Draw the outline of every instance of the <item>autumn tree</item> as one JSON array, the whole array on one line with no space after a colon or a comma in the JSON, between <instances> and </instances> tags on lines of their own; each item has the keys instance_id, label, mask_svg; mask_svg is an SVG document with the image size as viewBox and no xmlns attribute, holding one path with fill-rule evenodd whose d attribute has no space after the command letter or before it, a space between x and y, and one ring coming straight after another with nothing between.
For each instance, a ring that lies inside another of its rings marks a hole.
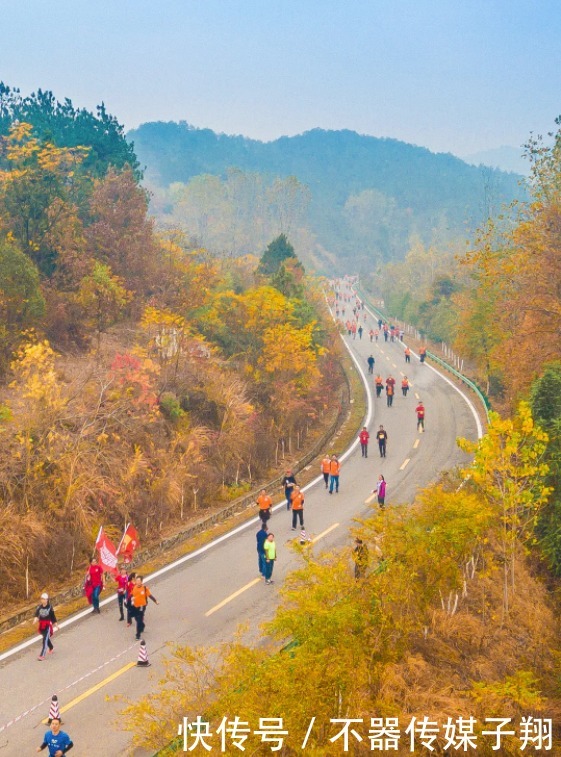
<instances>
[{"instance_id":1,"label":"autumn tree","mask_svg":"<svg viewBox=\"0 0 561 757\"><path fill-rule=\"evenodd\" d=\"M21 338L23 331L37 326L45 313L45 301L41 291L38 270L31 260L19 250L15 242L5 239L0 239L0 372L3 372L9 361L13 350Z\"/></svg>"},{"instance_id":2,"label":"autumn tree","mask_svg":"<svg viewBox=\"0 0 561 757\"><path fill-rule=\"evenodd\" d=\"M561 575L561 404L561 366L558 362L547 366L540 377L535 380L531 387L530 400L533 416L537 422L548 435L548 443L544 458L548 467L547 484L553 489L550 497L538 514L535 528L540 548L550 568L555 575Z\"/></svg>"},{"instance_id":3,"label":"autumn tree","mask_svg":"<svg viewBox=\"0 0 561 757\"><path fill-rule=\"evenodd\" d=\"M3 139L2 149L7 165L6 170L0 171L0 219L5 229L11 232L23 252L34 261L43 275L50 275L56 266L56 252L46 243L46 236L58 222L59 214L54 211L57 201L69 202L78 189L79 180L76 172L88 151L86 147L61 148L48 141L41 141L33 136L31 125L23 122L13 125L8 136Z\"/></svg>"},{"instance_id":4,"label":"autumn tree","mask_svg":"<svg viewBox=\"0 0 561 757\"><path fill-rule=\"evenodd\" d=\"M84 312L86 318L95 329L97 336L97 345L99 350L101 334L106 332L109 327L117 322L125 307L132 297L132 293L126 290L121 279L113 274L110 267L99 262L95 262L91 273L83 278L77 296L77 300Z\"/></svg>"},{"instance_id":5,"label":"autumn tree","mask_svg":"<svg viewBox=\"0 0 561 757\"><path fill-rule=\"evenodd\" d=\"M293 247L288 240L285 234L279 234L267 247L261 258L257 271L258 274L270 276L276 273L285 261L292 258L296 258L296 254Z\"/></svg>"},{"instance_id":6,"label":"autumn tree","mask_svg":"<svg viewBox=\"0 0 561 757\"><path fill-rule=\"evenodd\" d=\"M104 104L97 106L95 114L83 108L76 108L68 97L62 102L58 101L52 92L40 89L28 96L22 96L19 89L11 87L0 81L0 136L7 136L14 124L24 122L31 125L34 136L41 142L48 141L60 148L75 148L86 144L90 148L81 170L91 176L100 176L106 173L109 165L121 170L126 165L131 166L137 178L141 179L141 172L134 151L134 146L128 142L125 136L123 126L119 124L116 118L108 113Z\"/></svg>"},{"instance_id":7,"label":"autumn tree","mask_svg":"<svg viewBox=\"0 0 561 757\"><path fill-rule=\"evenodd\" d=\"M491 413L487 433L476 443L460 439L461 448L475 454L473 465L464 472L464 476L495 509L497 519L500 526L500 540L503 559L503 614L508 615L512 600L512 595L516 590L516 560L519 555L520 546L531 540L539 512L552 492L545 482L549 469L544 459L548 437L534 422L528 403L521 402L514 418L502 419L497 413Z\"/></svg>"},{"instance_id":8,"label":"autumn tree","mask_svg":"<svg viewBox=\"0 0 561 757\"><path fill-rule=\"evenodd\" d=\"M126 287L136 292L138 296L151 292L155 286L155 265L157 257L157 245L153 230L153 222L148 216L148 200L145 190L138 186L132 170L128 168L118 171L111 168L103 178L96 180L88 204L88 216L85 229L86 251L89 257L110 267L114 274L123 280Z\"/></svg>"}]
</instances>

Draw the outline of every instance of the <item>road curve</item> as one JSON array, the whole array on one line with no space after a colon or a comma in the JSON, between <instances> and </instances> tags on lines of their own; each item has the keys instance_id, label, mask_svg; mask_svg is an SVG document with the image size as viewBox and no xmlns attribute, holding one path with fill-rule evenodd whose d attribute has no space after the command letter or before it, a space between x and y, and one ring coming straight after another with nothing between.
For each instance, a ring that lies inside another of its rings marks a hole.
<instances>
[{"instance_id":1,"label":"road curve","mask_svg":"<svg viewBox=\"0 0 561 757\"><path fill-rule=\"evenodd\" d=\"M258 577L255 541L258 519L244 525L150 577L148 583L161 604L148 607L145 638L152 667L136 668L138 648L132 630L119 621L114 599L106 600L98 617L83 612L66 622L54 639L56 653L42 663L37 662L38 636L30 648L20 648L0 658L0 678L4 695L0 703L0 755L24 754L41 743L52 693L57 693L63 713L64 727L74 739L77 754L119 756L126 751L130 736L118 728L118 713L123 705L108 698L123 694L133 700L156 689L162 671L167 642L195 645L209 645L230 639L239 623L247 621L255 638L261 622L271 617L276 603L276 587L296 564L296 556L286 547L295 536L284 503L277 504L269 526L275 534L279 554L274 573L275 585L267 586ZM473 412L455 386L415 358L406 367L401 343L370 343L367 333L375 321L369 313L362 340L343 338L369 388L368 424L372 439L380 423L386 428L389 436L387 458L381 460L373 442L367 459L362 458L356 441L348 451L338 450L336 440L328 451L342 453L340 494L328 495L319 477L306 488L305 526L318 543L313 549L331 549L350 542L349 530L354 518L367 515L371 510L366 504L379 473L383 473L388 483L386 504L411 501L417 489L435 479L442 470L468 462L454 441L461 435L475 440L480 434ZM366 359L372 353L384 378L392 372L397 389L392 408L387 408L385 397L374 399ZM418 396L426 405L426 434L417 433L415 410ZM407 399L401 396L401 373L406 373L413 384Z\"/></svg>"}]
</instances>

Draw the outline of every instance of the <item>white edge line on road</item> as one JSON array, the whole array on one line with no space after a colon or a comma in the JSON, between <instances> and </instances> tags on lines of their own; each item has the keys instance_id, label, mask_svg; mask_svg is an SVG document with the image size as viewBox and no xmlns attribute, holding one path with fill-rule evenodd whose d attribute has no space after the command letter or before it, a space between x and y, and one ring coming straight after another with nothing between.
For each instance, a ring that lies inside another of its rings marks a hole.
<instances>
[{"instance_id":1,"label":"white edge line on road","mask_svg":"<svg viewBox=\"0 0 561 757\"><path fill-rule=\"evenodd\" d=\"M200 556L224 541L261 522L258 516L217 538L200 548L180 558L149 575L144 578L146 582L162 576L186 562ZM367 414L363 425L369 426L372 419L373 407L372 393L365 374L357 359L351 351L341 334L340 336L352 359L362 379L367 395ZM42 642L42 637L38 635L25 641L0 655L0 662L26 649L34 644ZM73 624L92 613L92 609L88 608L59 623L58 626L61 630ZM346 451L339 456L340 461L344 461L360 445L357 437ZM322 473L301 489L306 492L320 481L323 481ZM116 593L100 602L100 607L105 606L116 599ZM286 506L286 501L284 500L271 509L275 511Z\"/></svg>"}]
</instances>

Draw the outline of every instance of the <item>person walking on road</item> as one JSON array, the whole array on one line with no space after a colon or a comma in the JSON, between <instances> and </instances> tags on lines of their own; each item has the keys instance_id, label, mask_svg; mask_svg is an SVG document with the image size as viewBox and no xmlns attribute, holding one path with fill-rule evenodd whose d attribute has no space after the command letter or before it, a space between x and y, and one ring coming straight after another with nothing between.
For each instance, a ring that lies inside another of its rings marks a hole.
<instances>
[{"instance_id":1,"label":"person walking on road","mask_svg":"<svg viewBox=\"0 0 561 757\"><path fill-rule=\"evenodd\" d=\"M386 384L386 389L387 407L391 407L393 405L394 387L392 384Z\"/></svg>"},{"instance_id":2,"label":"person walking on road","mask_svg":"<svg viewBox=\"0 0 561 757\"><path fill-rule=\"evenodd\" d=\"M119 575L115 579L117 586L117 591L118 607L120 614L119 621L125 621L124 612L125 603L129 579L126 566L121 566Z\"/></svg>"},{"instance_id":3,"label":"person walking on road","mask_svg":"<svg viewBox=\"0 0 561 757\"><path fill-rule=\"evenodd\" d=\"M409 381L407 377L408 376L404 376L401 383L403 397L406 397L409 389Z\"/></svg>"},{"instance_id":4,"label":"person walking on road","mask_svg":"<svg viewBox=\"0 0 561 757\"><path fill-rule=\"evenodd\" d=\"M266 573L265 566L265 555L264 544L268 536L268 527L266 522L262 522L261 527L256 535L257 550L258 558L258 567L260 575L264 578Z\"/></svg>"},{"instance_id":5,"label":"person walking on road","mask_svg":"<svg viewBox=\"0 0 561 757\"><path fill-rule=\"evenodd\" d=\"M375 359L371 354L367 359L368 369L368 373L372 375L374 371Z\"/></svg>"},{"instance_id":6,"label":"person walking on road","mask_svg":"<svg viewBox=\"0 0 561 757\"><path fill-rule=\"evenodd\" d=\"M363 329L362 325L361 324L358 328L359 339L361 340L362 339Z\"/></svg>"},{"instance_id":7,"label":"person walking on road","mask_svg":"<svg viewBox=\"0 0 561 757\"><path fill-rule=\"evenodd\" d=\"M290 510L291 504L291 495L293 490L296 485L296 480L291 469L288 469L282 481L282 486L283 486L287 503L287 510Z\"/></svg>"},{"instance_id":8,"label":"person walking on road","mask_svg":"<svg viewBox=\"0 0 561 757\"><path fill-rule=\"evenodd\" d=\"M145 629L145 624L144 620L148 597L156 604L160 604L158 602L147 586L143 584L143 576L137 575L135 579L135 585L132 592L132 600L133 616L136 622L136 639L140 640L141 635Z\"/></svg>"},{"instance_id":9,"label":"person walking on road","mask_svg":"<svg viewBox=\"0 0 561 757\"><path fill-rule=\"evenodd\" d=\"M360 445L361 445L362 457L367 458L368 456L368 444L370 436L366 426L362 428L362 429L359 435Z\"/></svg>"},{"instance_id":10,"label":"person walking on road","mask_svg":"<svg viewBox=\"0 0 561 757\"><path fill-rule=\"evenodd\" d=\"M130 627L132 625L133 613L132 598L132 594L135 584L136 572L131 572L128 577L128 581L127 585L125 602L127 611L127 627Z\"/></svg>"},{"instance_id":11,"label":"person walking on road","mask_svg":"<svg viewBox=\"0 0 561 757\"><path fill-rule=\"evenodd\" d=\"M271 497L267 494L265 489L262 489L259 496L257 498L256 502L259 507L259 516L263 523L267 522L271 516L272 501Z\"/></svg>"},{"instance_id":12,"label":"person walking on road","mask_svg":"<svg viewBox=\"0 0 561 757\"><path fill-rule=\"evenodd\" d=\"M423 346L419 348L419 354L420 362L423 363L425 362L426 354L426 347Z\"/></svg>"},{"instance_id":13,"label":"person walking on road","mask_svg":"<svg viewBox=\"0 0 561 757\"><path fill-rule=\"evenodd\" d=\"M49 757L61 757L71 750L74 745L69 735L60 729L61 721L59 717L56 717L51 720L50 730L45 733L43 741L36 751L40 752L46 748L49 750Z\"/></svg>"},{"instance_id":14,"label":"person walking on road","mask_svg":"<svg viewBox=\"0 0 561 757\"><path fill-rule=\"evenodd\" d=\"M355 540L356 545L353 551L353 558L355 565L355 580L364 577L369 561L369 555L367 547L364 543L363 540L357 537Z\"/></svg>"},{"instance_id":15,"label":"person walking on road","mask_svg":"<svg viewBox=\"0 0 561 757\"><path fill-rule=\"evenodd\" d=\"M272 575L275 561L277 557L276 546L274 539L274 534L270 532L264 544L265 558L265 584L273 584Z\"/></svg>"},{"instance_id":16,"label":"person walking on road","mask_svg":"<svg viewBox=\"0 0 561 757\"><path fill-rule=\"evenodd\" d=\"M381 395L383 387L383 380L380 374L378 374L375 378L376 397L379 398Z\"/></svg>"},{"instance_id":17,"label":"person walking on road","mask_svg":"<svg viewBox=\"0 0 561 757\"><path fill-rule=\"evenodd\" d=\"M38 661L43 661L47 654L52 654L54 650L51 640L55 627L58 629L57 621L54 609L49 600L49 594L43 593L40 599L40 603L35 611L33 622L38 625L38 632L42 637L43 641L41 651L38 657Z\"/></svg>"},{"instance_id":18,"label":"person walking on road","mask_svg":"<svg viewBox=\"0 0 561 757\"><path fill-rule=\"evenodd\" d=\"M376 437L379 445L380 457L386 458L387 437L387 433L382 425L380 425Z\"/></svg>"},{"instance_id":19,"label":"person walking on road","mask_svg":"<svg viewBox=\"0 0 561 757\"><path fill-rule=\"evenodd\" d=\"M411 351L409 347L407 346L405 349L404 353L405 357L405 361L406 363L410 363L411 361Z\"/></svg>"},{"instance_id":20,"label":"person walking on road","mask_svg":"<svg viewBox=\"0 0 561 757\"><path fill-rule=\"evenodd\" d=\"M336 494L339 490L340 464L337 455L331 455L330 470L330 476L329 493L332 494L335 487Z\"/></svg>"},{"instance_id":21,"label":"person walking on road","mask_svg":"<svg viewBox=\"0 0 561 757\"><path fill-rule=\"evenodd\" d=\"M329 484L330 466L331 460L328 454L322 459L321 466L321 470L324 480L325 485L325 489L328 489Z\"/></svg>"},{"instance_id":22,"label":"person walking on road","mask_svg":"<svg viewBox=\"0 0 561 757\"><path fill-rule=\"evenodd\" d=\"M292 513L292 531L296 530L297 521L299 520L300 526L302 529L304 526L303 510L304 506L304 495L298 486L295 487L291 497Z\"/></svg>"},{"instance_id":23,"label":"person walking on road","mask_svg":"<svg viewBox=\"0 0 561 757\"><path fill-rule=\"evenodd\" d=\"M89 602L93 605L92 613L100 614L99 598L104 586L103 583L103 568L98 564L98 560L95 556L90 559L90 565L86 577L84 589Z\"/></svg>"},{"instance_id":24,"label":"person walking on road","mask_svg":"<svg viewBox=\"0 0 561 757\"><path fill-rule=\"evenodd\" d=\"M372 492L377 494L378 504L381 510L385 509L386 483L383 475L380 474L376 485L376 489Z\"/></svg>"},{"instance_id":25,"label":"person walking on road","mask_svg":"<svg viewBox=\"0 0 561 757\"><path fill-rule=\"evenodd\" d=\"M425 408L423 402L421 400L416 408L417 420L417 430L424 432L425 428L424 424L425 414Z\"/></svg>"}]
</instances>

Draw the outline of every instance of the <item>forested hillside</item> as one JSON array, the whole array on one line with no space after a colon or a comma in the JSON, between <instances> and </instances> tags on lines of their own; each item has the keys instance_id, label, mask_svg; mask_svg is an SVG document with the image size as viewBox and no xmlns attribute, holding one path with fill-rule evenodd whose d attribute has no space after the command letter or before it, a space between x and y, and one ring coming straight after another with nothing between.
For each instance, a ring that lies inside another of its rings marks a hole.
<instances>
[{"instance_id":1,"label":"forested hillside","mask_svg":"<svg viewBox=\"0 0 561 757\"><path fill-rule=\"evenodd\" d=\"M326 413L325 396L337 396L341 379L336 352L325 347L336 342L325 319L323 295L306 275L286 236L270 241L260 269L258 256L219 260L204 250L191 248L180 232L157 233L148 212L148 196L139 183L138 164L118 122L101 107L95 116L45 92L24 99L6 87L0 88L0 367L0 599L20 600L48 584L52 589L84 565L100 525L115 537L127 519L136 523L144 542L158 539L163 530L176 527L198 509L229 500L248 490L259 478L278 473L285 452L289 454Z\"/></svg>"},{"instance_id":2,"label":"forested hillside","mask_svg":"<svg viewBox=\"0 0 561 757\"><path fill-rule=\"evenodd\" d=\"M319 129L265 143L239 136L218 135L209 129L197 129L184 123L147 123L128 133L154 193L159 219L181 224L199 243L222 254L244 254L261 248L265 231L269 237L284 232L296 237L307 259L324 271L370 271L384 262L403 259L413 235L425 243L443 245L471 234L488 216L497 213L502 205L524 195L515 175L488 168L470 166L450 154L435 154L426 149L394 140L363 136L351 131L326 131Z\"/></svg>"}]
</instances>

